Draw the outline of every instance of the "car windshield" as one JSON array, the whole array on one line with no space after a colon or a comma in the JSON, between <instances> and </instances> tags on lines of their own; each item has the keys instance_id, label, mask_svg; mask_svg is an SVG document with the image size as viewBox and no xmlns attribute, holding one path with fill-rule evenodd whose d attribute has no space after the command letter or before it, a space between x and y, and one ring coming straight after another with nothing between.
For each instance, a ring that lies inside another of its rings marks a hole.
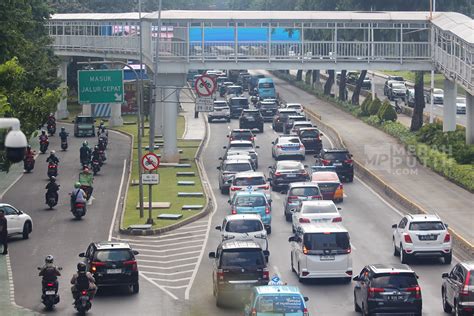
<instances>
[{"instance_id":1,"label":"car windshield","mask_svg":"<svg viewBox=\"0 0 474 316\"><path fill-rule=\"evenodd\" d=\"M234 139L248 139L252 137L253 136L251 132L249 131L240 131L238 132L232 132L231 137Z\"/></svg>"},{"instance_id":2,"label":"car windshield","mask_svg":"<svg viewBox=\"0 0 474 316\"><path fill-rule=\"evenodd\" d=\"M232 143L231 145L230 143L230 148L244 148L248 147L253 148L253 146L251 144L247 143Z\"/></svg>"},{"instance_id":3,"label":"car windshield","mask_svg":"<svg viewBox=\"0 0 474 316\"><path fill-rule=\"evenodd\" d=\"M112 250L101 250L96 252L94 260L98 262L117 261L126 261L131 260L133 259L131 251L126 249L114 249Z\"/></svg>"},{"instance_id":4,"label":"car windshield","mask_svg":"<svg viewBox=\"0 0 474 316\"><path fill-rule=\"evenodd\" d=\"M375 275L372 284L373 287L382 288L393 288L400 289L414 287L418 285L416 277L413 273L396 273L392 274Z\"/></svg>"},{"instance_id":5,"label":"car windshield","mask_svg":"<svg viewBox=\"0 0 474 316\"><path fill-rule=\"evenodd\" d=\"M289 195L292 196L315 196L319 195L319 189L316 187L301 187L299 188L294 188L290 190Z\"/></svg>"},{"instance_id":6,"label":"car windshield","mask_svg":"<svg viewBox=\"0 0 474 316\"><path fill-rule=\"evenodd\" d=\"M303 204L303 205L301 209L301 213L311 213L315 214L320 213L337 213L337 208L334 204L326 205L311 205Z\"/></svg>"},{"instance_id":7,"label":"car windshield","mask_svg":"<svg viewBox=\"0 0 474 316\"><path fill-rule=\"evenodd\" d=\"M256 313L265 313L266 315L270 313L275 313L279 314L284 315L288 313L302 313L304 310L304 304L302 299L299 295L285 294L281 294L273 296L267 295L259 297L256 303Z\"/></svg>"},{"instance_id":8,"label":"car windshield","mask_svg":"<svg viewBox=\"0 0 474 316\"><path fill-rule=\"evenodd\" d=\"M244 106L248 105L248 100L244 98L234 98L230 99L230 105L240 105Z\"/></svg>"},{"instance_id":9,"label":"car windshield","mask_svg":"<svg viewBox=\"0 0 474 316\"><path fill-rule=\"evenodd\" d=\"M231 94L241 94L242 92L242 88L240 87L236 87L230 86L226 89L228 89L228 93Z\"/></svg>"},{"instance_id":10,"label":"car windshield","mask_svg":"<svg viewBox=\"0 0 474 316\"><path fill-rule=\"evenodd\" d=\"M392 83L392 88L397 89L404 89L406 88L404 84L394 83L393 85Z\"/></svg>"},{"instance_id":11,"label":"car windshield","mask_svg":"<svg viewBox=\"0 0 474 316\"><path fill-rule=\"evenodd\" d=\"M266 201L264 197L262 196L237 196L235 202L235 206L246 207L259 207L264 206L266 205Z\"/></svg>"},{"instance_id":12,"label":"car windshield","mask_svg":"<svg viewBox=\"0 0 474 316\"><path fill-rule=\"evenodd\" d=\"M226 249L222 252L221 259L221 267L237 267L242 268L240 267L257 266L264 266L265 259L261 250L259 249Z\"/></svg>"},{"instance_id":13,"label":"car windshield","mask_svg":"<svg viewBox=\"0 0 474 316\"><path fill-rule=\"evenodd\" d=\"M303 241L304 245L308 251L329 250L346 250L350 248L349 236L347 232L339 232L335 233L329 232L324 233L310 233L304 234L304 239Z\"/></svg>"},{"instance_id":14,"label":"car windshield","mask_svg":"<svg viewBox=\"0 0 474 316\"><path fill-rule=\"evenodd\" d=\"M243 220L232 220L228 222L225 228L225 231L231 233L247 233L261 231L263 230L263 227L261 221L257 220L241 219Z\"/></svg>"},{"instance_id":15,"label":"car windshield","mask_svg":"<svg viewBox=\"0 0 474 316\"><path fill-rule=\"evenodd\" d=\"M331 160L345 160L350 158L347 152L329 152L324 154L324 159Z\"/></svg>"},{"instance_id":16,"label":"car windshield","mask_svg":"<svg viewBox=\"0 0 474 316\"><path fill-rule=\"evenodd\" d=\"M319 132L316 130L308 130L304 131L301 131L300 136L304 138L315 138L319 137Z\"/></svg>"},{"instance_id":17,"label":"car windshield","mask_svg":"<svg viewBox=\"0 0 474 316\"><path fill-rule=\"evenodd\" d=\"M258 87L261 89L263 88L266 89L270 88L274 88L274 84L271 82L268 82L264 83L260 83Z\"/></svg>"},{"instance_id":18,"label":"car windshield","mask_svg":"<svg viewBox=\"0 0 474 316\"><path fill-rule=\"evenodd\" d=\"M224 171L238 172L251 171L252 169L251 165L248 163L234 163L230 164L227 164Z\"/></svg>"},{"instance_id":19,"label":"car windshield","mask_svg":"<svg viewBox=\"0 0 474 316\"><path fill-rule=\"evenodd\" d=\"M77 117L76 120L77 123L80 124L93 124L94 120L92 117Z\"/></svg>"},{"instance_id":20,"label":"car windshield","mask_svg":"<svg viewBox=\"0 0 474 316\"><path fill-rule=\"evenodd\" d=\"M262 177L248 177L244 178L236 177L238 178L234 178L234 186L244 186L261 185L265 185L265 179Z\"/></svg>"},{"instance_id":21,"label":"car windshield","mask_svg":"<svg viewBox=\"0 0 474 316\"><path fill-rule=\"evenodd\" d=\"M278 106L274 103L262 103L261 106L261 108L266 109L276 109L277 107Z\"/></svg>"},{"instance_id":22,"label":"car windshield","mask_svg":"<svg viewBox=\"0 0 474 316\"><path fill-rule=\"evenodd\" d=\"M297 104L291 104L286 106L288 107L286 108L293 109L301 109L301 105Z\"/></svg>"},{"instance_id":23,"label":"car windshield","mask_svg":"<svg viewBox=\"0 0 474 316\"><path fill-rule=\"evenodd\" d=\"M425 231L440 230L444 230L445 228L442 222L437 221L435 222L414 222L410 223L409 228L409 230L418 231Z\"/></svg>"}]
</instances>

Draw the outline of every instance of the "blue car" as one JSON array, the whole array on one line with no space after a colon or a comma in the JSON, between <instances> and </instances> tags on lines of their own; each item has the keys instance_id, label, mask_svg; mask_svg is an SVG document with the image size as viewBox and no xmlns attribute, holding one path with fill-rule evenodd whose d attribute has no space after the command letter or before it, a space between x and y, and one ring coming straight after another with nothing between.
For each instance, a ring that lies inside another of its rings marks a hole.
<instances>
[{"instance_id":1,"label":"blue car","mask_svg":"<svg viewBox=\"0 0 474 316\"><path fill-rule=\"evenodd\" d=\"M274 316L278 315L293 316L310 316L305 302L309 299L302 295L298 287L294 286L278 285L268 285L266 286L258 286L253 288L250 298L250 303L245 306L244 315L247 316Z\"/></svg>"},{"instance_id":2,"label":"blue car","mask_svg":"<svg viewBox=\"0 0 474 316\"><path fill-rule=\"evenodd\" d=\"M269 200L264 192L256 191L240 191L242 192L237 192L229 202L231 206L231 214L258 214L261 218L266 230L268 234L271 234L271 198Z\"/></svg>"}]
</instances>

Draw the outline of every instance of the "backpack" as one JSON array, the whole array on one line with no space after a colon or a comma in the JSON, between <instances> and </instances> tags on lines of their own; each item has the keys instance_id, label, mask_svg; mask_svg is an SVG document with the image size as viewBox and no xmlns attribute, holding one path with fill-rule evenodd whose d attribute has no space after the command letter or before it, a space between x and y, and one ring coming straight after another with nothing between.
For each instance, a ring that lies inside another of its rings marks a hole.
<instances>
[{"instance_id":1,"label":"backpack","mask_svg":"<svg viewBox=\"0 0 474 316\"><path fill-rule=\"evenodd\" d=\"M76 280L76 287L78 291L87 290L89 289L89 280L86 274L87 273L78 273L78 276Z\"/></svg>"}]
</instances>

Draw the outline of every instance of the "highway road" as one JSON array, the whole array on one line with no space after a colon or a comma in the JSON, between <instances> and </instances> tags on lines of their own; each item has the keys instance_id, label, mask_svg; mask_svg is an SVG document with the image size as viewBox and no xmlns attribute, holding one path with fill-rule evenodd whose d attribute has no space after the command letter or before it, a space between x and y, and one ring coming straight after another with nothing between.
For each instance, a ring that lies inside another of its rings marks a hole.
<instances>
[{"instance_id":1,"label":"highway road","mask_svg":"<svg viewBox=\"0 0 474 316\"><path fill-rule=\"evenodd\" d=\"M358 274L364 265L371 263L398 263L399 259L393 256L391 237L391 224L399 222L401 215L400 211L385 201L357 178L353 183L345 184L345 192L347 196L342 204L343 223L349 231L351 236L354 274ZM299 284L296 275L290 271L289 248L288 238L291 234L291 225L285 221L283 214L283 195L272 192L273 205L272 233L269 238L271 256L269 264L272 273L278 273L284 281L291 285L298 285L305 296L310 297L309 310L311 315L357 315L353 310L353 284L346 284L336 281L311 282L310 284ZM211 229L205 251L190 293L189 315L241 315L241 310L217 308L212 293L212 263L207 257L207 253L215 250L219 242L219 232L212 228L221 224L223 217L230 213L227 202L228 196L221 194L218 189L217 176L218 157L223 154L222 146L226 145L227 139L225 135L229 128L238 128L238 121L234 120L230 123L214 123L210 125L210 141L203 154L204 165L210 181L217 206L210 224ZM414 263L412 266L418 274L423 296L424 315L444 315L441 306L440 290L442 273L448 271L450 267L437 260L427 260ZM260 146L259 152L259 170L267 173L267 167L272 164L271 143L277 136L271 129L271 125L267 123L263 134L258 134L256 143ZM293 95L288 95L286 91L281 90L276 89L287 102L302 102ZM308 156L305 164L311 164L314 158ZM331 140L325 139L324 146L328 146Z\"/></svg>"}]
</instances>

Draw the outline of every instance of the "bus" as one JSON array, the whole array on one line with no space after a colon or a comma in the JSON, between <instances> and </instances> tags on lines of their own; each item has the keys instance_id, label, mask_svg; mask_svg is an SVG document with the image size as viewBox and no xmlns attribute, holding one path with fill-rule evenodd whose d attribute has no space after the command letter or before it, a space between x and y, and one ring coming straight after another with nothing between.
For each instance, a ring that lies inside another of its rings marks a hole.
<instances>
[{"instance_id":1,"label":"bus","mask_svg":"<svg viewBox=\"0 0 474 316\"><path fill-rule=\"evenodd\" d=\"M262 78L258 80L257 88L257 92L260 99L261 100L271 98L275 98L277 97L273 80L270 78Z\"/></svg>"}]
</instances>

